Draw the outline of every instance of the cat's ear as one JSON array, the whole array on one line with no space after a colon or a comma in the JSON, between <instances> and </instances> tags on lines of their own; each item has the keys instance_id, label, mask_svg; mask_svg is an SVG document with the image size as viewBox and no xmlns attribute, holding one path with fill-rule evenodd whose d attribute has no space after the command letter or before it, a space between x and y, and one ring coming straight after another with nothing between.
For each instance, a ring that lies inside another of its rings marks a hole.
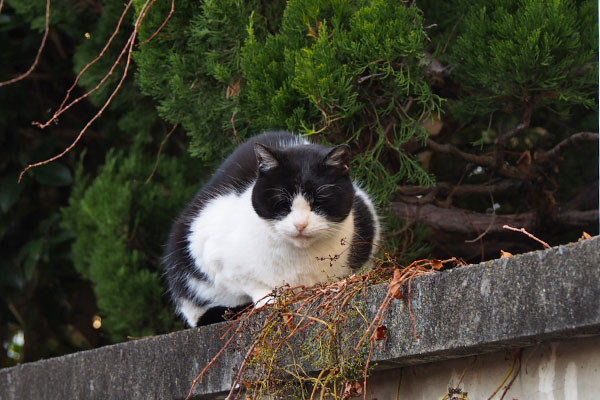
<instances>
[{"instance_id":1,"label":"cat's ear","mask_svg":"<svg viewBox=\"0 0 600 400\"><path fill-rule=\"evenodd\" d=\"M266 172L275 168L280 164L273 152L273 150L266 146L259 143L254 143L254 149L255 153L258 164L258 169L262 172Z\"/></svg>"},{"instance_id":2,"label":"cat's ear","mask_svg":"<svg viewBox=\"0 0 600 400\"><path fill-rule=\"evenodd\" d=\"M325 166L334 168L338 170L341 174L348 174L350 169L351 154L349 145L343 144L335 147L328 153L323 162Z\"/></svg>"}]
</instances>

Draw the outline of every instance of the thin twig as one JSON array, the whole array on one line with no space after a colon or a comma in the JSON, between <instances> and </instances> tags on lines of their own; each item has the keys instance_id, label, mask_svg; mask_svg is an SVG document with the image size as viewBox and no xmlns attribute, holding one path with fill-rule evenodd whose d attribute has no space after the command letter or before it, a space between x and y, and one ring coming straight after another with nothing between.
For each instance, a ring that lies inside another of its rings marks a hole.
<instances>
[{"instance_id":1,"label":"thin twig","mask_svg":"<svg viewBox=\"0 0 600 400\"><path fill-rule=\"evenodd\" d=\"M450 33L442 50L442 54L445 54L448 46L450 42L454 35L455 31L457 27L464 17L465 15L465 13L463 12L452 28Z\"/></svg>"},{"instance_id":2,"label":"thin twig","mask_svg":"<svg viewBox=\"0 0 600 400\"><path fill-rule=\"evenodd\" d=\"M535 240L543 245L546 249L550 249L551 247L549 244L538 238L533 235L525 230L524 228L515 228L507 225L503 225L503 229L508 229L514 231L520 232L526 235L532 239Z\"/></svg>"},{"instance_id":3,"label":"thin twig","mask_svg":"<svg viewBox=\"0 0 600 400\"><path fill-rule=\"evenodd\" d=\"M47 164L61 158L75 147L87 130L100 116L110 103L121 87L123 82L127 75L127 69L129 65L131 53L128 53L126 68L117 86L104 105L90 120L79 133L73 142L62 152L50 158L43 161L28 165L26 168L21 171L18 181L20 183L25 173L31 169L39 166ZM128 42L130 49L133 43L134 34L133 33Z\"/></svg>"},{"instance_id":4,"label":"thin twig","mask_svg":"<svg viewBox=\"0 0 600 400\"><path fill-rule=\"evenodd\" d=\"M34 61L28 70L24 73L11 79L6 81L0 82L0 87L15 83L28 77L33 71L36 68L43 50L49 33L50 13L50 0L47 0L46 4L45 25L45 29L41 43L39 47ZM4 1L2 0L2 3L0 3L0 13L2 8Z\"/></svg>"},{"instance_id":5,"label":"thin twig","mask_svg":"<svg viewBox=\"0 0 600 400\"><path fill-rule=\"evenodd\" d=\"M134 26L134 29L127 42L121 55L126 51L127 55L123 73L117 85L102 107L100 109L88 122L79 133L73 142L61 153L43 161L28 165L20 174L19 177L18 182L20 182L26 172L33 168L50 163L62 157L74 148L81 139L90 126L101 116L105 109L109 106L113 99L120 90L124 81L127 77L132 55L133 46L138 33L139 28L148 11L156 0L146 0L142 8Z\"/></svg>"},{"instance_id":6,"label":"thin twig","mask_svg":"<svg viewBox=\"0 0 600 400\"><path fill-rule=\"evenodd\" d=\"M514 127L510 130L497 137L494 143L494 160L495 169L500 170L504 164L504 156L505 146L508 141L519 133L526 129L530 126L533 109L533 104L525 104L524 107L523 116L521 122Z\"/></svg>"},{"instance_id":7,"label":"thin twig","mask_svg":"<svg viewBox=\"0 0 600 400\"><path fill-rule=\"evenodd\" d=\"M160 158L163 148L167 141L174 132L178 126L178 124L175 124L162 141L160 145L155 163L153 169L151 173L146 180L144 184L148 184L154 175L157 169L160 159Z\"/></svg>"},{"instance_id":8,"label":"thin twig","mask_svg":"<svg viewBox=\"0 0 600 400\"><path fill-rule=\"evenodd\" d=\"M32 123L42 129L50 125L50 123L55 122L60 115L82 100L88 97L100 88L112 74L119 63L125 52L128 47L128 41L124 46L121 52L106 75L100 80L96 87L90 90L69 103L65 108L65 106L73 90L74 90L83 74L93 65L99 61L105 54L120 30L121 25L129 9L133 5L133 0L130 0L127 4L118 21L115 29L109 38L101 52L79 72L76 78L71 86L68 90L63 100L57 110L49 120L45 123L35 122Z\"/></svg>"},{"instance_id":9,"label":"thin twig","mask_svg":"<svg viewBox=\"0 0 600 400\"><path fill-rule=\"evenodd\" d=\"M482 156L469 153L463 151L459 149L453 145L448 143L444 144L440 144L429 138L427 140L427 147L431 148L435 152L454 155L468 162L483 166L491 167L493 164L493 158L488 156Z\"/></svg>"},{"instance_id":10,"label":"thin twig","mask_svg":"<svg viewBox=\"0 0 600 400\"><path fill-rule=\"evenodd\" d=\"M403 372L403 368L400 368L400 374L397 387L396 394L396 400L400 400L400 393L402 380Z\"/></svg>"},{"instance_id":11,"label":"thin twig","mask_svg":"<svg viewBox=\"0 0 600 400\"><path fill-rule=\"evenodd\" d=\"M153 40L156 35L161 31L170 19L174 12L175 6L175 0L172 0L171 4L171 8L167 16L160 26L157 29L149 38L143 41L137 45L138 47L146 44L152 40Z\"/></svg>"},{"instance_id":12,"label":"thin twig","mask_svg":"<svg viewBox=\"0 0 600 400\"><path fill-rule=\"evenodd\" d=\"M494 206L495 202L493 196L490 192L490 196L492 207L493 217L490 222L490 223L483 233L482 233L475 238L471 240L466 240L463 242L468 243L473 243L479 240L480 240L489 232L496 220L496 212Z\"/></svg>"},{"instance_id":13,"label":"thin twig","mask_svg":"<svg viewBox=\"0 0 600 400\"><path fill-rule=\"evenodd\" d=\"M587 141L599 141L599 134L594 132L578 132L568 137L560 142L551 149L545 152L541 151L535 153L535 161L545 162L554 159L563 151L568 147L574 145Z\"/></svg>"},{"instance_id":14,"label":"thin twig","mask_svg":"<svg viewBox=\"0 0 600 400\"><path fill-rule=\"evenodd\" d=\"M517 369L509 383L506 386L499 400L503 400L505 396L520 373L521 367L521 349L517 349L513 357L517 360Z\"/></svg>"},{"instance_id":15,"label":"thin twig","mask_svg":"<svg viewBox=\"0 0 600 400\"><path fill-rule=\"evenodd\" d=\"M512 374L514 370L517 361L517 357L513 357L513 362L508 372L505 376L503 380L500 384L488 399L489 400L491 400L500 390Z\"/></svg>"},{"instance_id":16,"label":"thin twig","mask_svg":"<svg viewBox=\"0 0 600 400\"><path fill-rule=\"evenodd\" d=\"M194 388L198 383L202 383L204 375L206 374L208 370L220 357L223 352L227 349L229 345L234 339L236 335L231 335L225 344L220 350L196 377L193 381L188 394L186 400L190 399L193 395Z\"/></svg>"},{"instance_id":17,"label":"thin twig","mask_svg":"<svg viewBox=\"0 0 600 400\"><path fill-rule=\"evenodd\" d=\"M233 112L232 116L230 120L234 134L235 140L237 145L241 144L241 140L239 136L238 132L235 125L235 120L236 112Z\"/></svg>"},{"instance_id":18,"label":"thin twig","mask_svg":"<svg viewBox=\"0 0 600 400\"><path fill-rule=\"evenodd\" d=\"M367 385L368 371L370 364L370 359L371 361L374 346L374 342L375 341L371 340L369 346L369 353L368 353L365 365L363 377L363 400L367 400Z\"/></svg>"}]
</instances>

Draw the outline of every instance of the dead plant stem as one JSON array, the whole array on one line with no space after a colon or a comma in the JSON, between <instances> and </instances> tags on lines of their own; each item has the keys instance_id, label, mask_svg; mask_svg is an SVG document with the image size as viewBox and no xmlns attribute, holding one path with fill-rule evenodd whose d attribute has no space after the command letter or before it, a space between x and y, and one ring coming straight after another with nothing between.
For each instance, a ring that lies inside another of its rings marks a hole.
<instances>
[{"instance_id":1,"label":"dead plant stem","mask_svg":"<svg viewBox=\"0 0 600 400\"><path fill-rule=\"evenodd\" d=\"M46 0L45 25L45 30L39 47L35 58L32 64L29 69L25 72L13 78L6 81L0 82L0 87L12 84L22 80L28 77L38 65L41 54L45 46L48 36L49 32L50 16L50 0ZM0 4L0 13L2 9L4 4L4 0Z\"/></svg>"},{"instance_id":2,"label":"dead plant stem","mask_svg":"<svg viewBox=\"0 0 600 400\"><path fill-rule=\"evenodd\" d=\"M57 121L59 116L76 104L82 100L88 97L99 89L107 80L112 74L122 58L128 46L128 41L123 48L121 52L107 73L94 88L88 91L74 100L66 106L65 106L72 92L85 72L92 66L98 62L106 53L120 29L122 23L129 9L133 3L133 0L130 0L126 5L118 21L115 29L109 38L107 42L99 54L91 61L79 72L70 88L68 89L64 99L63 100L57 110L49 120L43 124L39 122L33 122L33 125L35 125L42 129Z\"/></svg>"},{"instance_id":3,"label":"dead plant stem","mask_svg":"<svg viewBox=\"0 0 600 400\"><path fill-rule=\"evenodd\" d=\"M542 240L536 237L532 234L527 231L523 228L515 228L508 225L503 225L503 229L506 229L522 233L534 240L542 244L546 249L550 249L551 247L549 244Z\"/></svg>"},{"instance_id":4,"label":"dead plant stem","mask_svg":"<svg viewBox=\"0 0 600 400\"><path fill-rule=\"evenodd\" d=\"M148 177L145 182L145 184L148 184L153 177L158 167L158 166L163 148L167 141L174 132L178 126L178 124L175 124L162 141L159 147L158 153L157 156L153 169L151 173Z\"/></svg>"}]
</instances>

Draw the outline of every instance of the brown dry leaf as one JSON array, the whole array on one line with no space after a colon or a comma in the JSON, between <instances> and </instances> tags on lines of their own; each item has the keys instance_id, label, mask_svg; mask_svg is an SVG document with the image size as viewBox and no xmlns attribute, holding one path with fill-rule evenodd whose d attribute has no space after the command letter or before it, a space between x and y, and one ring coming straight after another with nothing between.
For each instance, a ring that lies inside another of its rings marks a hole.
<instances>
[{"instance_id":1,"label":"brown dry leaf","mask_svg":"<svg viewBox=\"0 0 600 400\"><path fill-rule=\"evenodd\" d=\"M501 257L499 258L508 258L513 256L513 254L509 252L502 250L500 250L501 254Z\"/></svg>"},{"instance_id":2,"label":"brown dry leaf","mask_svg":"<svg viewBox=\"0 0 600 400\"><path fill-rule=\"evenodd\" d=\"M444 123L437 115L433 114L430 118L427 118L420 124L429 132L430 136L437 136L440 132L444 125Z\"/></svg>"},{"instance_id":3,"label":"brown dry leaf","mask_svg":"<svg viewBox=\"0 0 600 400\"><path fill-rule=\"evenodd\" d=\"M385 325L381 325L377 327L373 335L375 341L376 340L377 341L386 340L388 331L386 326Z\"/></svg>"},{"instance_id":4,"label":"brown dry leaf","mask_svg":"<svg viewBox=\"0 0 600 400\"><path fill-rule=\"evenodd\" d=\"M237 97L240 95L241 89L241 77L237 82L233 84L228 86L226 92L226 99L229 99L234 96Z\"/></svg>"},{"instance_id":5,"label":"brown dry leaf","mask_svg":"<svg viewBox=\"0 0 600 400\"><path fill-rule=\"evenodd\" d=\"M362 386L358 381L353 381L355 382L348 382L344 385L343 398L344 399L348 399L350 398L362 396L363 391Z\"/></svg>"},{"instance_id":6,"label":"brown dry leaf","mask_svg":"<svg viewBox=\"0 0 600 400\"><path fill-rule=\"evenodd\" d=\"M322 23L319 21L317 21L316 24L316 31L310 24L306 24L308 25L308 29L309 31L308 36L312 37L315 41L318 39L318 32L321 28L322 27Z\"/></svg>"},{"instance_id":7,"label":"brown dry leaf","mask_svg":"<svg viewBox=\"0 0 600 400\"><path fill-rule=\"evenodd\" d=\"M442 261L438 259L433 259L435 260L431 260L431 266L436 270L441 270L443 267L443 265Z\"/></svg>"},{"instance_id":8,"label":"brown dry leaf","mask_svg":"<svg viewBox=\"0 0 600 400\"><path fill-rule=\"evenodd\" d=\"M403 284L402 275L402 269L396 268L392 279L388 287L388 292L391 293L392 297L398 299L402 299L403 297L402 288Z\"/></svg>"},{"instance_id":9,"label":"brown dry leaf","mask_svg":"<svg viewBox=\"0 0 600 400\"><path fill-rule=\"evenodd\" d=\"M469 265L464 259L460 258L455 260L456 266L458 266L460 267Z\"/></svg>"},{"instance_id":10,"label":"brown dry leaf","mask_svg":"<svg viewBox=\"0 0 600 400\"><path fill-rule=\"evenodd\" d=\"M588 239L591 239L592 237L591 235L584 231L582 235L579 239L578 241L580 242Z\"/></svg>"},{"instance_id":11,"label":"brown dry leaf","mask_svg":"<svg viewBox=\"0 0 600 400\"><path fill-rule=\"evenodd\" d=\"M531 154L529 150L525 150L521 155L517 161L517 166L523 170L528 170L530 167L532 162L532 158Z\"/></svg>"},{"instance_id":12,"label":"brown dry leaf","mask_svg":"<svg viewBox=\"0 0 600 400\"><path fill-rule=\"evenodd\" d=\"M295 329L294 318L294 316L290 314L284 314L283 317L284 322L287 328L292 331Z\"/></svg>"}]
</instances>

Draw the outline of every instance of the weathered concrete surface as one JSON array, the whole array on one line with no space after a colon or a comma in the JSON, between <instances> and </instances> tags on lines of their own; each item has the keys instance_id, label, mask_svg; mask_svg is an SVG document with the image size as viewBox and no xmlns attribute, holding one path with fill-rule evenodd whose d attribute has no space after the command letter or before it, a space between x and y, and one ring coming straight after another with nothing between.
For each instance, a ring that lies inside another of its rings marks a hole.
<instances>
[{"instance_id":1,"label":"weathered concrete surface","mask_svg":"<svg viewBox=\"0 0 600 400\"><path fill-rule=\"evenodd\" d=\"M43 399L181 399L187 396L193 380L202 369L221 348L223 343L219 338L223 324L219 324L197 329L191 329L145 339L128 342L0 370L0 400ZM227 390L233 380L233 370L241 357L231 352L224 356L225 363L221 363L204 381L200 387L202 393L218 393Z\"/></svg>"},{"instance_id":2,"label":"weathered concrete surface","mask_svg":"<svg viewBox=\"0 0 600 400\"><path fill-rule=\"evenodd\" d=\"M412 286L412 307L416 322L415 327L420 340L415 340L412 333L406 300L396 301L385 323L390 333L389 339L373 357L382 367L392 368L491 352L500 349L528 346L554 339L600 334L600 239L596 237L583 242L457 269L415 279ZM225 327L220 324L121 344L0 370L0 399L58 399L75 398L98 399L178 399L185 398L195 377L223 344L219 337ZM240 349L231 349L219 362L195 392L196 397L214 397L228 389L241 358ZM371 312L375 312L386 291L385 285L369 290L367 298Z\"/></svg>"},{"instance_id":3,"label":"weathered concrete surface","mask_svg":"<svg viewBox=\"0 0 600 400\"><path fill-rule=\"evenodd\" d=\"M597 400L600 393L600 340L596 337L588 337L546 342L523 349L520 359L521 369L517 376L519 364L517 359L510 379L516 375L515 379L503 399L536 400ZM508 383L501 384L513 365L513 350L505 350L484 355L461 358L375 372L369 380L367 388L368 397L382 400L393 399L441 399L451 387L468 393L468 398L474 400L489 399L498 387L502 387L493 399L500 399Z\"/></svg>"},{"instance_id":4,"label":"weathered concrete surface","mask_svg":"<svg viewBox=\"0 0 600 400\"><path fill-rule=\"evenodd\" d=\"M483 353L505 348L523 347L555 338L562 338L575 335L600 334L600 238L596 237L588 241L554 248L548 251L539 251L451 270L444 273L426 276L412 282L412 308L415 319L415 327L419 340L415 340L412 333L406 298L397 302L385 323L389 332L389 339L384 349L374 357L382 364L409 364ZM368 296L373 311L378 305L387 288L381 286L374 289Z\"/></svg>"}]
</instances>

